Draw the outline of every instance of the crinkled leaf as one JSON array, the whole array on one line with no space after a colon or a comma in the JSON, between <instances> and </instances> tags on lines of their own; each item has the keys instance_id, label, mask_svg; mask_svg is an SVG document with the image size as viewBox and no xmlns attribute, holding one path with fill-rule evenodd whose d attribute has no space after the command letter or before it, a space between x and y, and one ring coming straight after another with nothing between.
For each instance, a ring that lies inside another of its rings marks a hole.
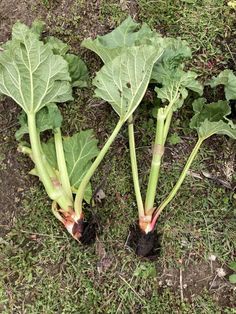
<instances>
[{"instance_id":1,"label":"crinkled leaf","mask_svg":"<svg viewBox=\"0 0 236 314\"><path fill-rule=\"evenodd\" d=\"M68 45L59 39L53 36L50 36L46 38L46 45L52 50L54 54L63 56L67 53L69 49L69 45Z\"/></svg>"},{"instance_id":2,"label":"crinkled leaf","mask_svg":"<svg viewBox=\"0 0 236 314\"><path fill-rule=\"evenodd\" d=\"M109 102L120 117L125 121L132 114L139 104L143 97L148 85L154 63L160 58L162 51L152 46L143 46L141 47L133 47L128 49L122 54L114 58L112 61L105 64L97 74L92 83L96 86L95 95Z\"/></svg>"},{"instance_id":3,"label":"crinkled leaf","mask_svg":"<svg viewBox=\"0 0 236 314\"><path fill-rule=\"evenodd\" d=\"M213 87L215 87L219 85L224 85L225 96L227 100L232 100L236 99L236 76L234 75L232 70L223 70L217 77L213 77L213 78L210 82L210 86Z\"/></svg>"},{"instance_id":4,"label":"crinkled leaf","mask_svg":"<svg viewBox=\"0 0 236 314\"><path fill-rule=\"evenodd\" d=\"M158 83L163 84L164 79L170 79L173 75L180 76L177 72L182 70L184 61L192 56L190 47L189 47L187 42L178 38L177 39L173 38L163 38L163 47L165 48L160 62L159 62L154 65L151 79Z\"/></svg>"},{"instance_id":5,"label":"crinkled leaf","mask_svg":"<svg viewBox=\"0 0 236 314\"><path fill-rule=\"evenodd\" d=\"M85 63L77 56L73 54L66 54L64 57L67 62L68 62L70 77L71 77L72 87L87 87L88 84L87 83L89 79L89 75L87 67Z\"/></svg>"},{"instance_id":6,"label":"crinkled leaf","mask_svg":"<svg viewBox=\"0 0 236 314\"><path fill-rule=\"evenodd\" d=\"M130 47L135 45L139 40L139 46L142 42L144 45L146 39L151 38L155 36L156 39L157 33L152 31L146 24L141 25L133 21L130 16L120 24L116 29L109 33L103 36L99 36L94 40L90 39L86 39L82 42L82 46L83 46L95 52L102 59L105 64L110 61L120 54L124 48Z\"/></svg>"},{"instance_id":7,"label":"crinkled leaf","mask_svg":"<svg viewBox=\"0 0 236 314\"><path fill-rule=\"evenodd\" d=\"M158 98L162 99L163 102L167 101L173 105L172 109L174 111L181 107L184 101L188 95L188 90L191 90L201 95L203 91L202 85L196 80L197 74L191 71L186 72L183 70L184 66L183 61L186 59L191 57L191 51L189 47L187 42L180 39L166 38L164 40L164 45L165 49L161 61L155 64L152 73L151 80L161 85L161 87L158 87L154 90L157 92Z\"/></svg>"},{"instance_id":8,"label":"crinkled leaf","mask_svg":"<svg viewBox=\"0 0 236 314\"><path fill-rule=\"evenodd\" d=\"M67 62L60 56L54 55L49 47L45 45L39 40L37 35L29 30L27 32L22 23L16 23L13 29L13 34L19 34L23 27L22 37L15 40L13 35L13 41L9 41L3 52L0 52L0 93L4 94L12 98L15 102L19 104L26 113L35 113L48 104L54 102L64 102L72 99L70 81Z\"/></svg>"},{"instance_id":9,"label":"crinkled leaf","mask_svg":"<svg viewBox=\"0 0 236 314\"><path fill-rule=\"evenodd\" d=\"M226 135L234 139L236 139L236 130L230 127L230 125L225 122L221 120L217 122L211 122L207 120L205 120L200 126L198 130L199 137L203 139L205 139L215 134L222 135Z\"/></svg>"},{"instance_id":10,"label":"crinkled leaf","mask_svg":"<svg viewBox=\"0 0 236 314\"><path fill-rule=\"evenodd\" d=\"M159 67L160 73L159 81L162 85L162 87L156 87L155 90L157 94L158 98L162 99L162 102L167 101L172 104L173 111L174 111L181 107L184 101L188 95L188 90L192 90L200 95L203 93L203 87L196 79L198 75L194 72L190 71L186 72L181 69L177 69L174 71L170 71L166 70L166 73L164 68L161 64Z\"/></svg>"},{"instance_id":11,"label":"crinkled leaf","mask_svg":"<svg viewBox=\"0 0 236 314\"><path fill-rule=\"evenodd\" d=\"M68 173L71 186L73 192L76 192L79 186L82 179L92 164L92 160L98 155L99 151L97 145L98 141L94 138L92 130L85 130L87 131L82 131L70 137L63 138L63 145ZM48 160L52 167L58 169L54 142L53 138L46 143L43 143L42 146L44 152ZM85 201L89 203L92 196L92 189L90 183L86 189L85 195L84 197Z\"/></svg>"},{"instance_id":12,"label":"crinkled leaf","mask_svg":"<svg viewBox=\"0 0 236 314\"><path fill-rule=\"evenodd\" d=\"M230 114L230 107L227 102L223 101L219 101L211 104L206 104L206 100L203 98L198 99L200 100L194 102L194 108L195 114L190 123L190 127L196 129L200 138L205 139L215 134L227 135L232 138L236 140L236 129L231 127L226 118L227 115ZM233 125L232 121L231 122Z\"/></svg>"},{"instance_id":13,"label":"crinkled leaf","mask_svg":"<svg viewBox=\"0 0 236 314\"><path fill-rule=\"evenodd\" d=\"M58 108L55 104L51 104L47 106L46 106L39 111L36 116L36 121L37 129L40 133L41 132L48 130L53 130L59 127L61 127L62 121L63 119L59 109ZM19 117L20 128L15 134L17 140L20 140L24 134L27 134L28 132L27 115L22 111Z\"/></svg>"},{"instance_id":14,"label":"crinkled leaf","mask_svg":"<svg viewBox=\"0 0 236 314\"><path fill-rule=\"evenodd\" d=\"M208 104L206 103L206 99L204 98L198 98L200 99L196 99L193 103L193 109L195 113L194 117L191 119L190 126L192 128L198 128L205 119L209 120L211 122L216 122L224 118L231 113L231 109L227 101L224 101L220 100L220 101Z\"/></svg>"},{"instance_id":15,"label":"crinkled leaf","mask_svg":"<svg viewBox=\"0 0 236 314\"><path fill-rule=\"evenodd\" d=\"M37 36L38 34L38 38L42 37L41 36L46 23L44 21L40 20L36 20L32 23L31 30L31 31L35 33Z\"/></svg>"}]
</instances>

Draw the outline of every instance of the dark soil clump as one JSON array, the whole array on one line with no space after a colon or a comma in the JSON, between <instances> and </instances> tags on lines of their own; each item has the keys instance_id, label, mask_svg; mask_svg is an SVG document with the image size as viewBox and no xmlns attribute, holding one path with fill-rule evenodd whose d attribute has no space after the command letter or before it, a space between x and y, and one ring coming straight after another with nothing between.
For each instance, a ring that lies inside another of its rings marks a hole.
<instances>
[{"instance_id":1,"label":"dark soil clump","mask_svg":"<svg viewBox=\"0 0 236 314\"><path fill-rule=\"evenodd\" d=\"M92 216L89 220L83 222L83 231L81 239L80 237L80 242L84 245L91 245L95 243L98 226L97 222L96 221Z\"/></svg>"},{"instance_id":2,"label":"dark soil clump","mask_svg":"<svg viewBox=\"0 0 236 314\"><path fill-rule=\"evenodd\" d=\"M155 230L146 234L142 232L137 224L130 226L129 234L127 242L127 245L133 249L138 256L145 257L151 260L158 258L160 254L161 247L160 238L160 234L158 234Z\"/></svg>"}]
</instances>

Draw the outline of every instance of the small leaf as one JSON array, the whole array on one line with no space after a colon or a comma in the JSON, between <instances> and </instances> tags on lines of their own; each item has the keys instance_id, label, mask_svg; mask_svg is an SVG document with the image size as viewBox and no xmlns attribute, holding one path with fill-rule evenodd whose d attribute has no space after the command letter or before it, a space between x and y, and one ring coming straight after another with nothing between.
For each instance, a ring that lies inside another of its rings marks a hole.
<instances>
[{"instance_id":1,"label":"small leaf","mask_svg":"<svg viewBox=\"0 0 236 314\"><path fill-rule=\"evenodd\" d=\"M179 144L181 141L181 139L177 133L173 133L172 135L168 137L168 142L173 145Z\"/></svg>"},{"instance_id":2,"label":"small leaf","mask_svg":"<svg viewBox=\"0 0 236 314\"><path fill-rule=\"evenodd\" d=\"M236 272L236 262L232 262L228 265L229 267L229 268Z\"/></svg>"},{"instance_id":3,"label":"small leaf","mask_svg":"<svg viewBox=\"0 0 236 314\"><path fill-rule=\"evenodd\" d=\"M61 127L62 121L63 119L60 111L57 106L53 103L43 108L37 113L36 118L36 123L38 131L41 132L52 129L53 130L54 130Z\"/></svg>"},{"instance_id":4,"label":"small leaf","mask_svg":"<svg viewBox=\"0 0 236 314\"><path fill-rule=\"evenodd\" d=\"M205 139L215 134L226 135L236 140L236 130L235 126L232 121L231 121L225 117L231 113L230 107L226 101L220 101L210 104L206 104L206 98L200 98L193 103L193 107L195 112L195 114L191 120L190 125L191 128L196 129L200 138Z\"/></svg>"},{"instance_id":5,"label":"small leaf","mask_svg":"<svg viewBox=\"0 0 236 314\"><path fill-rule=\"evenodd\" d=\"M195 113L194 117L191 119L190 126L192 128L196 128L200 126L202 122L206 119L210 121L211 122L215 122L220 120L224 118L231 113L231 109L227 101L224 101L220 100L220 101L208 104L206 103L206 99L204 98L198 98L200 99L196 99L193 103L193 109Z\"/></svg>"},{"instance_id":6,"label":"small leaf","mask_svg":"<svg viewBox=\"0 0 236 314\"><path fill-rule=\"evenodd\" d=\"M236 99L236 76L234 75L232 70L223 70L217 77L213 77L209 84L210 84L211 87L215 87L219 85L224 85L225 96L227 100L232 100Z\"/></svg>"},{"instance_id":7,"label":"small leaf","mask_svg":"<svg viewBox=\"0 0 236 314\"><path fill-rule=\"evenodd\" d=\"M193 91L201 95L203 91L203 87L196 79L198 75L191 71L186 72L179 68L172 71L165 71L161 64L157 69L159 68L160 73L166 72L164 74L160 74L159 81L162 85L162 87L156 87L155 90L157 94L158 98L162 99L163 102L167 101L172 104L172 110L175 111L180 108L183 104L188 95L188 89Z\"/></svg>"},{"instance_id":8,"label":"small leaf","mask_svg":"<svg viewBox=\"0 0 236 314\"><path fill-rule=\"evenodd\" d=\"M99 151L97 147L97 143L98 141L94 138L92 130L85 130L87 131L82 131L70 137L63 138L63 145L68 173L72 191L75 194L83 177L86 173L92 164L92 160L97 156ZM48 161L53 168L58 170L54 139L52 138L46 143L42 143L42 147ZM91 184L88 184L85 192L84 199L89 204L92 197L92 191Z\"/></svg>"},{"instance_id":9,"label":"small leaf","mask_svg":"<svg viewBox=\"0 0 236 314\"><path fill-rule=\"evenodd\" d=\"M88 84L87 83L89 79L89 75L87 67L85 63L77 56L73 54L66 54L64 57L64 59L68 62L70 77L71 77L72 87L81 87L79 88L87 87Z\"/></svg>"},{"instance_id":10,"label":"small leaf","mask_svg":"<svg viewBox=\"0 0 236 314\"><path fill-rule=\"evenodd\" d=\"M44 21L40 20L36 20L32 23L31 30L31 31L38 35L38 38L42 37L41 36L46 23Z\"/></svg>"},{"instance_id":11,"label":"small leaf","mask_svg":"<svg viewBox=\"0 0 236 314\"><path fill-rule=\"evenodd\" d=\"M154 63L160 58L162 51L155 48L157 47L147 46L127 48L126 52L118 56L103 66L102 68L97 74L93 82L96 87L95 96L101 98L110 103L121 119L126 120L132 114L139 104L143 97L148 85Z\"/></svg>"},{"instance_id":12,"label":"small leaf","mask_svg":"<svg viewBox=\"0 0 236 314\"><path fill-rule=\"evenodd\" d=\"M48 104L50 105L46 106L39 111L36 116L36 123L38 131L41 132L48 130L53 130L59 127L61 127L62 121L63 119L59 109L58 108L55 104ZM27 115L22 111L19 117L20 128L16 131L15 136L18 141L21 140L22 136L29 133L28 130Z\"/></svg>"},{"instance_id":13,"label":"small leaf","mask_svg":"<svg viewBox=\"0 0 236 314\"><path fill-rule=\"evenodd\" d=\"M86 130L64 139L63 144L68 172L69 177L71 186L77 189L83 177L91 165L91 160L96 157L99 151L97 147L98 141L94 138L92 130Z\"/></svg>"},{"instance_id":14,"label":"small leaf","mask_svg":"<svg viewBox=\"0 0 236 314\"><path fill-rule=\"evenodd\" d=\"M24 111L22 111L19 116L18 119L19 125L20 123L20 128L16 131L15 136L16 140L20 141L25 134L28 134L28 127L27 120L27 116Z\"/></svg>"},{"instance_id":15,"label":"small leaf","mask_svg":"<svg viewBox=\"0 0 236 314\"><path fill-rule=\"evenodd\" d=\"M46 38L46 45L52 50L54 54L58 55L65 56L65 55L68 51L69 50L69 46L65 43L59 39L53 36L50 36Z\"/></svg>"},{"instance_id":16,"label":"small leaf","mask_svg":"<svg viewBox=\"0 0 236 314\"><path fill-rule=\"evenodd\" d=\"M234 139L236 139L236 130L231 128L229 124L226 123L221 120L217 122L211 122L207 120L205 120L200 126L198 130L199 137L203 139L205 139L215 134L222 135L226 135Z\"/></svg>"},{"instance_id":17,"label":"small leaf","mask_svg":"<svg viewBox=\"0 0 236 314\"><path fill-rule=\"evenodd\" d=\"M229 279L230 283L235 284L236 284L236 274L233 274L229 276Z\"/></svg>"}]
</instances>

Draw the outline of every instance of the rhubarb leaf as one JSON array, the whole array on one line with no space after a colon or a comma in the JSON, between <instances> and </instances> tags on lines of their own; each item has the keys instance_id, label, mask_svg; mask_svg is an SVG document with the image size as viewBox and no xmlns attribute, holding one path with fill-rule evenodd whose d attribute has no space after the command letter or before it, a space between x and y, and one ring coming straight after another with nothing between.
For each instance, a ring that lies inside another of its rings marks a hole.
<instances>
[{"instance_id":1,"label":"rhubarb leaf","mask_svg":"<svg viewBox=\"0 0 236 314\"><path fill-rule=\"evenodd\" d=\"M20 34L23 24L18 23L13 26L13 38L5 47L4 51L0 52L0 93L4 94L12 98L27 114L31 113L35 113L45 106L53 102L62 102L72 100L70 81L67 62L60 56L53 54L50 48L38 39L38 35L29 30L22 31L21 38L14 34Z\"/></svg>"},{"instance_id":2,"label":"rhubarb leaf","mask_svg":"<svg viewBox=\"0 0 236 314\"><path fill-rule=\"evenodd\" d=\"M103 36L99 36L94 40L90 39L86 39L82 42L82 46L87 48L93 51L103 60L104 64L110 61L120 54L123 52L121 51L136 44L140 45L141 42L144 43L143 41L154 36L156 40L159 35L155 32L154 32L145 24L141 25L133 21L130 16L125 20L115 29L111 32Z\"/></svg>"},{"instance_id":3,"label":"rhubarb leaf","mask_svg":"<svg viewBox=\"0 0 236 314\"><path fill-rule=\"evenodd\" d=\"M77 189L83 177L91 165L91 160L95 158L99 152L97 145L98 141L94 138L92 130L86 130L64 139L63 144L68 172L69 177L71 186Z\"/></svg>"},{"instance_id":4,"label":"rhubarb leaf","mask_svg":"<svg viewBox=\"0 0 236 314\"><path fill-rule=\"evenodd\" d=\"M154 64L160 57L163 51L156 49L156 47L145 45L147 46L133 47L129 48L123 53L104 65L98 73L92 83L96 86L95 96L101 98L110 103L114 109L123 121L127 120L137 107L142 99L149 83L152 70Z\"/></svg>"},{"instance_id":5,"label":"rhubarb leaf","mask_svg":"<svg viewBox=\"0 0 236 314\"><path fill-rule=\"evenodd\" d=\"M232 124L234 123L226 118L231 112L230 107L226 101L220 101L210 104L206 104L206 99L201 98L194 102L194 108L195 114L192 119L190 123L190 127L197 130L199 138L203 139L203 140L215 134L226 135L236 140L236 125Z\"/></svg>"},{"instance_id":6,"label":"rhubarb leaf","mask_svg":"<svg viewBox=\"0 0 236 314\"><path fill-rule=\"evenodd\" d=\"M70 47L65 43L59 39L53 36L48 36L46 39L46 45L52 50L54 54L64 56L68 51Z\"/></svg>"},{"instance_id":7,"label":"rhubarb leaf","mask_svg":"<svg viewBox=\"0 0 236 314\"><path fill-rule=\"evenodd\" d=\"M99 151L97 145L98 142L95 138L92 130L86 130L75 134L72 136L63 138L63 145L70 184L73 192L76 193L82 179L92 164L92 160L98 155ZM43 143L42 147L48 161L54 169L58 169L54 142L51 138L47 143ZM88 202L92 195L91 185L89 184L86 189L84 199Z\"/></svg>"},{"instance_id":8,"label":"rhubarb leaf","mask_svg":"<svg viewBox=\"0 0 236 314\"><path fill-rule=\"evenodd\" d=\"M224 101L220 100L220 101L208 104L206 103L206 99L204 98L199 98L194 101L192 105L193 105L193 109L195 113L194 117L192 118L190 123L190 127L193 128L199 127L202 122L206 119L207 119L211 122L216 122L224 118L231 113L231 109L227 101Z\"/></svg>"},{"instance_id":9,"label":"rhubarb leaf","mask_svg":"<svg viewBox=\"0 0 236 314\"><path fill-rule=\"evenodd\" d=\"M60 111L56 105L57 104L51 104L47 106L46 106L39 111L36 116L36 124L38 132L42 132L48 130L54 130L59 127L61 127L62 121L63 119L61 114ZM27 134L28 132L27 115L22 111L19 117L20 128L16 131L15 136L17 140L20 140L24 134Z\"/></svg>"},{"instance_id":10,"label":"rhubarb leaf","mask_svg":"<svg viewBox=\"0 0 236 314\"><path fill-rule=\"evenodd\" d=\"M157 68L160 70L160 74L158 78L158 83L162 83L162 87L156 87L155 90L157 94L158 98L160 98L163 102L167 101L172 104L172 110L175 111L180 108L183 104L188 95L188 90L192 90L202 96L203 91L203 87L196 79L198 75L194 72L190 71L186 72L181 69L170 70L166 69L161 65Z\"/></svg>"},{"instance_id":11,"label":"rhubarb leaf","mask_svg":"<svg viewBox=\"0 0 236 314\"><path fill-rule=\"evenodd\" d=\"M73 54L71 54L67 53L69 49L69 46L56 37L51 36L46 38L46 42L48 47L52 50L54 54L61 55L66 60L68 64L72 87L87 87L87 83L89 79L89 75L88 70L86 64L82 61L80 57Z\"/></svg>"},{"instance_id":12,"label":"rhubarb leaf","mask_svg":"<svg viewBox=\"0 0 236 314\"><path fill-rule=\"evenodd\" d=\"M198 75L194 72L190 71L183 71L184 66L183 61L186 59L191 57L191 51L189 47L187 42L180 39L166 38L164 40L164 47L165 47L163 55L160 61L155 64L152 72L151 81L162 85L156 88L155 90L159 99L160 99L164 102L167 101L171 104L173 112L174 111L181 107L184 101L188 95L188 90L192 90L202 96L203 88L202 86L196 79Z\"/></svg>"},{"instance_id":13,"label":"rhubarb leaf","mask_svg":"<svg viewBox=\"0 0 236 314\"><path fill-rule=\"evenodd\" d=\"M235 100L236 98L236 76L234 75L232 70L223 70L217 77L213 77L211 81L210 80L210 85L212 88L217 86L220 85L224 85L225 96L227 100Z\"/></svg>"},{"instance_id":14,"label":"rhubarb leaf","mask_svg":"<svg viewBox=\"0 0 236 314\"><path fill-rule=\"evenodd\" d=\"M167 38L163 38L164 53L163 53L161 61L155 64L153 69L152 78L155 82L159 83L163 83L163 78L166 76L170 78L173 74L175 74L176 69L182 69L183 67L183 62L187 59L191 58L192 55L191 50L187 42L178 38L177 39L173 38Z\"/></svg>"},{"instance_id":15,"label":"rhubarb leaf","mask_svg":"<svg viewBox=\"0 0 236 314\"><path fill-rule=\"evenodd\" d=\"M86 87L88 86L89 76L88 70L86 64L77 56L73 54L66 54L64 57L64 58L68 63L70 76L71 78L72 87L79 87L81 88Z\"/></svg>"}]
</instances>

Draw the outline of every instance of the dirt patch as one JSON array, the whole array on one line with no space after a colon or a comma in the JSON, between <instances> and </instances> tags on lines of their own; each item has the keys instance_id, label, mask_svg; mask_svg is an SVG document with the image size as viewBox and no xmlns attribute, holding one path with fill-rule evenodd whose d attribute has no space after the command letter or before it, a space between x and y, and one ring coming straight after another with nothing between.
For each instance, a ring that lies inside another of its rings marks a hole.
<instances>
[{"instance_id":1,"label":"dirt patch","mask_svg":"<svg viewBox=\"0 0 236 314\"><path fill-rule=\"evenodd\" d=\"M25 158L17 153L17 144L14 135L17 125L16 117L19 111L15 104L9 98L0 104L0 157L1 161L0 166L0 204L1 222L0 235L2 235L9 229L10 229L18 212L22 209L22 200L25 196L25 193L28 189L30 185L29 177L27 173L31 165L29 161L25 162Z\"/></svg>"},{"instance_id":2,"label":"dirt patch","mask_svg":"<svg viewBox=\"0 0 236 314\"><path fill-rule=\"evenodd\" d=\"M46 14L46 10L41 1L27 0L14 1L12 0L1 0L0 7L0 42L5 42L10 36L12 27L14 23L18 20L27 24L30 25L34 19L39 18L43 19Z\"/></svg>"},{"instance_id":3,"label":"dirt patch","mask_svg":"<svg viewBox=\"0 0 236 314\"><path fill-rule=\"evenodd\" d=\"M162 272L158 277L159 281L159 292L161 293L165 288L169 288L175 292L176 294L180 295L181 299L192 302L200 295L205 291L211 294L214 301L216 302L222 307L226 306L234 308L236 305L236 300L234 296L234 286L228 282L228 277L231 273L231 270L216 261L212 261L208 263L206 262L199 262L196 264L192 264L184 266L182 265L179 270L175 269L167 269Z\"/></svg>"},{"instance_id":4,"label":"dirt patch","mask_svg":"<svg viewBox=\"0 0 236 314\"><path fill-rule=\"evenodd\" d=\"M150 232L147 234L143 233L140 229L138 225L139 224L135 224L130 226L129 234L126 242L129 247L131 247L138 256L145 257L151 260L155 260L159 255L161 247L160 240L160 235L155 232L157 231Z\"/></svg>"}]
</instances>

